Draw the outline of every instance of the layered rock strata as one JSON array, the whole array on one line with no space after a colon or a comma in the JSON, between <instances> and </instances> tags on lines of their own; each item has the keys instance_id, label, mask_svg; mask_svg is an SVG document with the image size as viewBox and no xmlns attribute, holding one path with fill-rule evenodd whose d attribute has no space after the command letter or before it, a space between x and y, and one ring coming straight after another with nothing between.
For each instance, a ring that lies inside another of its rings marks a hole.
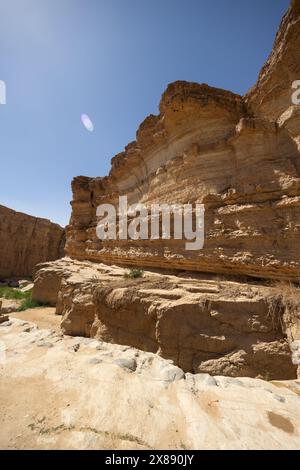
<instances>
[{"instance_id":1,"label":"layered rock strata","mask_svg":"<svg viewBox=\"0 0 300 470\"><path fill-rule=\"evenodd\" d=\"M57 306L57 312L63 314L62 329L66 334L90 336L114 343L124 344L160 354L188 372L272 378L295 378L299 350L299 290L291 285L269 287L263 279L299 281L300 257L298 247L300 240L300 199L299 106L292 105L293 81L300 79L300 1L294 0L282 22L270 57L261 73L256 86L244 97L202 84L178 82L169 85L162 97L157 116L150 115L138 129L136 141L128 145L122 153L113 158L110 174L103 178L76 177L73 181L72 217L67 230L66 252L70 258L57 263L42 265L35 279L34 298ZM96 233L98 205L109 203L118 206L120 196L127 196L129 204L142 203L150 210L152 204L203 204L205 209L205 241L203 250L186 251L185 240L119 240L100 240ZM106 265L113 265L147 268L145 278L134 282L123 278L124 269ZM150 273L150 268L174 270L178 275ZM210 273L227 276L218 282ZM235 282L231 276L248 276ZM181 274L189 272L189 280Z\"/></svg>"},{"instance_id":2,"label":"layered rock strata","mask_svg":"<svg viewBox=\"0 0 300 470\"><path fill-rule=\"evenodd\" d=\"M124 278L125 269L98 264L63 259L53 263L47 263L41 266L36 276L33 297L36 301L52 301L58 314L63 315L61 324L63 333L68 335L91 337L115 344L127 345L158 354L172 361L186 372L204 372L214 375L260 377L271 379L289 379L297 377L297 367L292 364L292 354L290 349L292 324L285 319L285 312L279 302L273 302L277 295L277 288L231 281L182 276L176 276L147 272L142 279L133 280Z\"/></svg>"},{"instance_id":3,"label":"layered rock strata","mask_svg":"<svg viewBox=\"0 0 300 470\"><path fill-rule=\"evenodd\" d=\"M72 218L67 231L66 253L73 258L132 266L181 269L193 271L248 275L258 277L297 280L299 276L300 262L298 246L300 239L300 201L299 106L292 105L292 82L300 77L300 5L296 0L282 22L271 56L261 72L257 85L244 97L226 91L195 83L177 82L169 85L160 102L159 115L148 117L138 129L136 141L129 144L123 152L112 159L112 167L108 177L100 178L76 177L73 182ZM186 251L184 240L100 240L96 233L96 209L100 204L109 203L118 206L118 197L127 195L129 204L142 203L150 210L151 204L205 204L205 249L198 251Z\"/></svg>"},{"instance_id":4,"label":"layered rock strata","mask_svg":"<svg viewBox=\"0 0 300 470\"><path fill-rule=\"evenodd\" d=\"M29 277L33 276L37 264L42 262L55 260L64 256L64 252L65 236L64 229L48 220L31 216L18 212L12 210L0 205L0 279Z\"/></svg>"},{"instance_id":5,"label":"layered rock strata","mask_svg":"<svg viewBox=\"0 0 300 470\"><path fill-rule=\"evenodd\" d=\"M282 21L277 35L273 49L259 76L257 83L248 93L245 98L247 104L254 114L266 117L270 120L278 123L280 127L286 128L295 140L300 149L300 106L292 103L292 95L296 90L292 87L295 82L300 81L300 0L292 0L290 9L284 17Z\"/></svg>"}]
</instances>

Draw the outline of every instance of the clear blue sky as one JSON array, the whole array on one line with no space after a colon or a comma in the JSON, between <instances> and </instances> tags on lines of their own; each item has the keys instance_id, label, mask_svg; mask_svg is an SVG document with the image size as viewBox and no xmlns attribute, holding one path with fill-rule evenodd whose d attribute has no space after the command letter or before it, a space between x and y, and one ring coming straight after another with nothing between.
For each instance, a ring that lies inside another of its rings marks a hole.
<instances>
[{"instance_id":1,"label":"clear blue sky","mask_svg":"<svg viewBox=\"0 0 300 470\"><path fill-rule=\"evenodd\" d=\"M169 82L180 80L202 82L242 94L255 83L257 76L271 49L280 20L289 5L289 0L17 0L0 0L0 79L7 83L7 104L0 106L0 204L31 214L48 218L63 225L69 221L71 193L70 186L72 178L77 175L102 176L109 171L110 159L134 138L137 127L149 113L156 113L160 97ZM88 132L80 122L81 113L88 113L96 127L93 133Z\"/></svg>"}]
</instances>

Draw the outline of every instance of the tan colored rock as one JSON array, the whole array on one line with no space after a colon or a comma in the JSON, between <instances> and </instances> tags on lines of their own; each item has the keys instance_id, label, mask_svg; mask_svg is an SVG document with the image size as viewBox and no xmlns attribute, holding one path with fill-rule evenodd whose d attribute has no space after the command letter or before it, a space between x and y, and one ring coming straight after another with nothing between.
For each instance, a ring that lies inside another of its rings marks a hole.
<instances>
[{"instance_id":1,"label":"tan colored rock","mask_svg":"<svg viewBox=\"0 0 300 470\"><path fill-rule=\"evenodd\" d=\"M21 292L25 293L30 291L32 290L34 285L32 284L34 283L31 283L26 286L20 289L21 291Z\"/></svg>"},{"instance_id":2,"label":"tan colored rock","mask_svg":"<svg viewBox=\"0 0 300 470\"><path fill-rule=\"evenodd\" d=\"M298 110L289 108L286 94L283 106L275 103L281 98L271 95L277 110L274 114L258 104L260 93L267 96L267 84L281 74L277 59L283 68L288 68L292 60L297 64L299 28L298 9L294 7L283 22L275 47L274 57L265 68L256 88L245 99L229 92L194 83L178 82L169 85L160 102L160 115L146 118L137 132L137 140L126 147L125 151L112 159L112 167L108 177L98 178L76 177L72 184L73 194L71 222L67 229L66 254L76 259L133 266L245 275L266 278L298 280L300 261L298 246L300 239L300 154L297 146ZM186 251L184 240L126 240L100 241L96 234L96 208L104 202L118 206L118 197L126 194L129 204L142 202L150 210L151 204L173 204L202 203L205 207L205 249L198 251ZM275 116L279 123L271 121Z\"/></svg>"},{"instance_id":3,"label":"tan colored rock","mask_svg":"<svg viewBox=\"0 0 300 470\"><path fill-rule=\"evenodd\" d=\"M300 445L300 386L299 381L269 383L258 379L215 377L205 374L185 374L171 363L154 354L84 338L63 337L54 331L35 328L33 324L24 325L24 321L12 319L12 326L0 327L0 340L5 352L5 360L1 362L0 401L0 449L53 449L172 450L246 449L277 450L299 449Z\"/></svg>"},{"instance_id":4,"label":"tan colored rock","mask_svg":"<svg viewBox=\"0 0 300 470\"><path fill-rule=\"evenodd\" d=\"M52 223L48 220L34 217L0 206L0 278L12 278L32 277L34 273L36 264L43 262L55 260L63 256L65 238L64 231L59 225Z\"/></svg>"},{"instance_id":5,"label":"tan colored rock","mask_svg":"<svg viewBox=\"0 0 300 470\"><path fill-rule=\"evenodd\" d=\"M257 82L247 95L247 99L250 104L254 106L256 112L258 108L264 116L268 115L274 121L290 106L291 98L291 83L299 79L300 63L299 49L300 33L299 25L300 15L300 4L299 0L292 0L290 8L283 18L278 32L275 39L273 49L267 61L261 71Z\"/></svg>"},{"instance_id":6,"label":"tan colored rock","mask_svg":"<svg viewBox=\"0 0 300 470\"><path fill-rule=\"evenodd\" d=\"M292 95L295 91L292 87L293 82L300 80L300 0L292 0L290 8L281 23L280 28L277 34L273 49L259 76L257 83L248 93L245 98L248 105L254 113L268 118L273 121L278 121L281 127L285 127L298 144L300 150L300 126L299 107L292 104Z\"/></svg>"},{"instance_id":7,"label":"tan colored rock","mask_svg":"<svg viewBox=\"0 0 300 470\"><path fill-rule=\"evenodd\" d=\"M96 338L110 343L126 345L158 354L172 361L186 372L205 372L214 375L260 377L272 379L291 379L297 377L297 366L292 364L292 353L289 345L292 341L283 325L284 312L276 299L277 289L257 284L202 278L196 275L187 277L175 276L146 271L143 278L134 280L124 279L125 269L88 262L73 261L65 258L52 263L45 263L36 275L33 293L33 300L44 302L48 299L52 299L52 305L57 304L56 310L62 317L62 330L64 334ZM276 300L272 304L270 299Z\"/></svg>"},{"instance_id":8,"label":"tan colored rock","mask_svg":"<svg viewBox=\"0 0 300 470\"><path fill-rule=\"evenodd\" d=\"M113 158L110 174L104 178L77 177L73 181L72 217L67 230L66 253L73 259L43 265L37 274L33 294L34 299L57 304L57 313L63 314L62 327L65 334L97 337L108 342L123 344L158 353L172 360L186 371L215 374L291 378L296 376L296 364L292 364L290 345L299 338L299 304L294 310L297 314L293 323L289 321L289 303L284 303L276 288L267 287L260 280L254 287L249 281L229 282L229 275L245 275L257 278L299 280L300 258L298 247L300 240L300 155L298 145L298 108L291 107L291 82L284 88L283 81L299 78L299 22L300 4L296 0L282 22L271 56L261 73L258 83L244 98L230 92L195 83L177 82L170 84L161 99L158 116L149 116L138 129L136 141L129 144L122 153ZM121 195L127 195L129 204L141 202L150 209L151 204L171 204L202 203L205 207L205 246L201 251L186 251L184 240L118 240L100 241L96 235L96 209L102 202L117 205ZM191 279L147 272L145 278L134 282L123 279L122 269L92 262L189 272ZM220 284L207 274L197 278L196 272L226 274L228 279Z\"/></svg>"},{"instance_id":9,"label":"tan colored rock","mask_svg":"<svg viewBox=\"0 0 300 470\"><path fill-rule=\"evenodd\" d=\"M8 321L9 320L9 316L5 314L5 310L3 310L3 301L4 300L0 299L0 324L1 324Z\"/></svg>"}]
</instances>

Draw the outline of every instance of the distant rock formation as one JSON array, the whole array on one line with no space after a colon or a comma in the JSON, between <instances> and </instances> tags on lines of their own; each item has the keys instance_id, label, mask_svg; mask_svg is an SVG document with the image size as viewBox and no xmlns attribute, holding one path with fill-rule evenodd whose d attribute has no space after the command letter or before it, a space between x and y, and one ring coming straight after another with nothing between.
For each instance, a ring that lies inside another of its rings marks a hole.
<instances>
[{"instance_id":1,"label":"distant rock formation","mask_svg":"<svg viewBox=\"0 0 300 470\"><path fill-rule=\"evenodd\" d=\"M300 107L292 105L292 82L300 78L300 9L298 0L292 5L282 22L271 56L261 73L257 84L244 98L230 92L195 83L177 82L169 85L160 102L160 115L151 115L141 125L137 133L137 140L126 147L125 151L112 159L112 168L108 177L100 178L76 177L73 182L72 218L67 231L66 253L73 258L135 266L162 268L229 274L243 274L261 278L298 279L300 268L300 163ZM196 252L185 251L185 240L129 241L100 241L96 234L96 208L103 203L118 204L119 195L127 195L130 204L141 202L150 208L150 204L171 204L202 203L205 207L205 245L203 250Z\"/></svg>"},{"instance_id":2,"label":"distant rock formation","mask_svg":"<svg viewBox=\"0 0 300 470\"><path fill-rule=\"evenodd\" d=\"M42 262L55 260L64 256L65 233L63 228L45 219L33 217L10 209L0 205L0 279L21 277L29 277L33 276L36 265Z\"/></svg>"}]
</instances>

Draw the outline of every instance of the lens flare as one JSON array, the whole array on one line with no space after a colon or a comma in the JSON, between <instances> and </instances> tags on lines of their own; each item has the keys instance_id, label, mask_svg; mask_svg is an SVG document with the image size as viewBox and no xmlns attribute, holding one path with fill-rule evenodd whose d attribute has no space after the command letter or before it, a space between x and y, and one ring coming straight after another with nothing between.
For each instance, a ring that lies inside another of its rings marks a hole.
<instances>
[{"instance_id":1,"label":"lens flare","mask_svg":"<svg viewBox=\"0 0 300 470\"><path fill-rule=\"evenodd\" d=\"M81 121L84 126L89 132L93 132L94 131L94 127L93 123L90 118L87 114L82 114L81 117Z\"/></svg>"}]
</instances>

